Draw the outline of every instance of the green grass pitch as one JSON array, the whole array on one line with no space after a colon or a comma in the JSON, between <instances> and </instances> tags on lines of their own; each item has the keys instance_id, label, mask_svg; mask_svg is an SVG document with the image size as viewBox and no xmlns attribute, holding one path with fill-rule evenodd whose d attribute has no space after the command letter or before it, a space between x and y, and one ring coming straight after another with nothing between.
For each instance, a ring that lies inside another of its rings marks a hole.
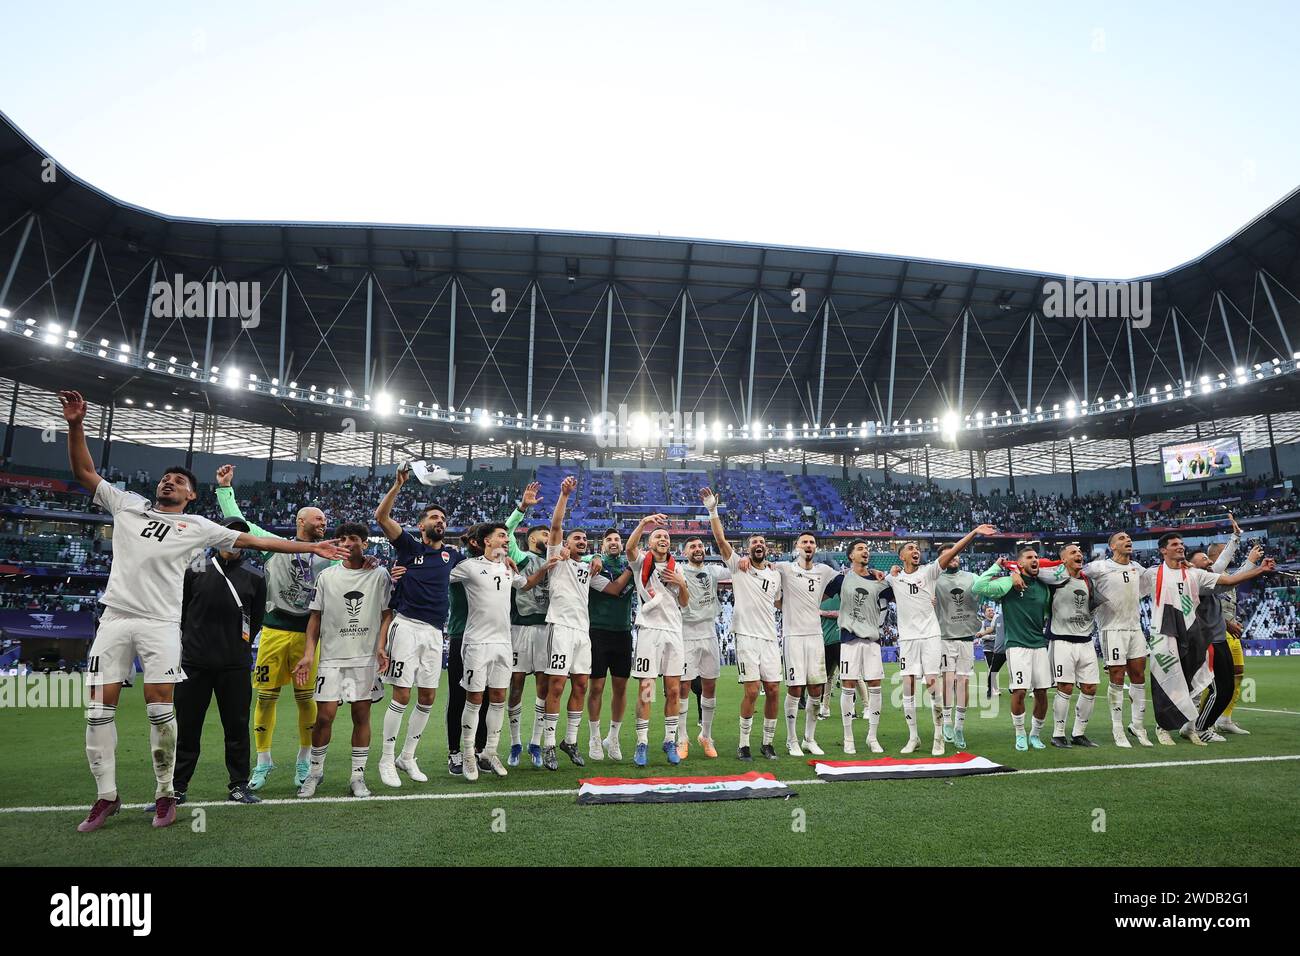
<instances>
[{"instance_id":1,"label":"green grass pitch","mask_svg":"<svg viewBox=\"0 0 1300 956\"><path fill-rule=\"evenodd\" d=\"M715 732L720 758L708 761L696 745L675 776L769 771L794 785L796 798L694 804L579 807L573 792L580 776L666 776L658 702L651 732L651 766L642 771L631 764L635 725L629 712L622 733L625 761L574 767L562 756L558 773L521 766L502 781L481 778L476 785L447 774L441 698L421 744L420 760L431 781L391 790L380 784L375 766L384 707L373 708L374 742L367 779L375 796L411 798L329 802L293 800L294 709L291 693L283 692L274 753L279 766L261 795L284 803L250 806L181 807L172 829L154 832L144 811L128 808L94 834L74 830L95 795L85 760L83 713L77 709L0 709L0 865L342 865L679 864L892 865L1294 865L1294 835L1300 831L1300 760L1239 760L1300 754L1300 658L1249 658L1247 668L1254 695L1235 715L1253 734L1215 745L1117 749L1112 745L1103 689L1089 731L1101 748L1015 752L1005 689L996 718L972 708L966 726L971 751L1020 770L1158 764L1154 767L1002 775L943 780L818 783L807 764L784 755L784 725L778 724L778 760L743 764L735 759L739 691L731 669L722 674ZM145 711L138 687L124 692L118 715L118 780L124 802L140 804L153 798ZM203 757L189 791L191 802L223 799L226 790L216 707L209 710ZM347 784L349 717L340 715L320 797L342 797ZM893 756L906 737L889 680L881 739ZM819 726L818 739L830 758L841 757L838 700ZM920 714L923 741L929 739L929 715ZM860 760L866 724L856 721ZM13 813L12 807L66 808ZM579 744L587 752L585 718ZM532 712L525 706L525 742Z\"/></svg>"}]
</instances>

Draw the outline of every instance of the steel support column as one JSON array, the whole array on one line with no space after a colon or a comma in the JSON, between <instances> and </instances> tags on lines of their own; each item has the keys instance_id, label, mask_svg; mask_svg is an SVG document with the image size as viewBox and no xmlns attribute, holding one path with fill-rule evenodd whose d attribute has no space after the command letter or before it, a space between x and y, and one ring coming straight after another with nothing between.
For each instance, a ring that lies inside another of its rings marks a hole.
<instances>
[{"instance_id":1,"label":"steel support column","mask_svg":"<svg viewBox=\"0 0 1300 956\"><path fill-rule=\"evenodd\" d=\"M1288 358L1294 355L1293 347L1279 311L1276 305L1266 274L1261 270L1259 276L1263 289L1281 335Z\"/></svg>"},{"instance_id":2,"label":"steel support column","mask_svg":"<svg viewBox=\"0 0 1300 956\"><path fill-rule=\"evenodd\" d=\"M446 401L449 407L454 407L455 403L454 391L455 387L455 355L458 294L458 279L454 276L451 281L450 314L450 324L448 344L448 380Z\"/></svg>"},{"instance_id":3,"label":"steel support column","mask_svg":"<svg viewBox=\"0 0 1300 956\"><path fill-rule=\"evenodd\" d=\"M1007 449L1008 466L1009 490L1011 494L1015 495L1015 480L1013 468L1012 451L1011 447L1009 445Z\"/></svg>"},{"instance_id":4,"label":"steel support column","mask_svg":"<svg viewBox=\"0 0 1300 956\"><path fill-rule=\"evenodd\" d=\"M364 363L363 372L363 389L368 401L371 395L371 365L372 343L373 309L373 272L367 275Z\"/></svg>"},{"instance_id":5,"label":"steel support column","mask_svg":"<svg viewBox=\"0 0 1300 956\"><path fill-rule=\"evenodd\" d=\"M101 452L100 469L101 474L107 472L109 465L111 454L113 420L114 416L114 404L111 400L107 406L104 438Z\"/></svg>"},{"instance_id":6,"label":"steel support column","mask_svg":"<svg viewBox=\"0 0 1300 956\"><path fill-rule=\"evenodd\" d=\"M758 333L759 291L755 290L752 309L751 346L747 392L747 401L744 413L748 423L752 423L753 417L753 402L756 349Z\"/></svg>"},{"instance_id":7,"label":"steel support column","mask_svg":"<svg viewBox=\"0 0 1300 956\"><path fill-rule=\"evenodd\" d=\"M1025 408L1026 412L1032 412L1034 407L1033 400L1033 379L1034 359L1036 314L1031 312L1029 318L1028 362L1027 375L1027 386ZM1011 488L1014 492L1014 483Z\"/></svg>"},{"instance_id":8,"label":"steel support column","mask_svg":"<svg viewBox=\"0 0 1300 956\"><path fill-rule=\"evenodd\" d=\"M1074 439L1070 438L1067 444L1069 455L1072 497L1078 498L1078 492L1077 477L1075 467L1073 449Z\"/></svg>"},{"instance_id":9,"label":"steel support column","mask_svg":"<svg viewBox=\"0 0 1300 956\"><path fill-rule=\"evenodd\" d=\"M680 417L683 399L684 359L686 328L687 298L687 291L684 287L681 297L679 327L679 342L674 412L677 416L677 424L683 425ZM606 368L606 381L608 378L608 362ZM607 343L608 339L608 322L607 324Z\"/></svg>"},{"instance_id":10,"label":"steel support column","mask_svg":"<svg viewBox=\"0 0 1300 956\"><path fill-rule=\"evenodd\" d=\"M1273 431L1271 418L1271 414L1266 414L1265 418L1269 447L1273 478L1276 482L1281 480L1281 473ZM15 388L15 403L17 393ZM11 429L12 427L12 412L11 414ZM6 449L6 456L7 458L8 449Z\"/></svg>"},{"instance_id":11,"label":"steel support column","mask_svg":"<svg viewBox=\"0 0 1300 956\"><path fill-rule=\"evenodd\" d=\"M11 262L3 284L0 288L0 307L4 306L19 263L25 250L35 219L35 213L29 214L13 258Z\"/></svg>"},{"instance_id":12,"label":"steel support column","mask_svg":"<svg viewBox=\"0 0 1300 956\"><path fill-rule=\"evenodd\" d=\"M1129 356L1130 374L1130 390L1136 403L1138 389L1137 383L1132 332L1133 325L1131 319L1124 319Z\"/></svg>"},{"instance_id":13,"label":"steel support column","mask_svg":"<svg viewBox=\"0 0 1300 956\"><path fill-rule=\"evenodd\" d=\"M1085 408L1090 400L1089 377L1089 352L1088 343L1089 323L1086 317L1081 320L1083 328L1082 331L1082 361L1083 396Z\"/></svg>"},{"instance_id":14,"label":"steel support column","mask_svg":"<svg viewBox=\"0 0 1300 956\"><path fill-rule=\"evenodd\" d=\"M287 306L289 294L289 275L286 267L282 272L282 290L281 303L279 347L277 372L278 384L283 387L286 375L285 370L287 326Z\"/></svg>"},{"instance_id":15,"label":"steel support column","mask_svg":"<svg viewBox=\"0 0 1300 956\"><path fill-rule=\"evenodd\" d=\"M156 257L152 262L149 282L147 287L143 314L140 343L137 352L138 357L143 358L147 351L147 338L151 308L152 290L156 279L158 268L158 261Z\"/></svg>"},{"instance_id":16,"label":"steel support column","mask_svg":"<svg viewBox=\"0 0 1300 956\"><path fill-rule=\"evenodd\" d=\"M533 428L532 420L534 368L535 331L536 319L536 279L530 285L530 309L526 405L526 423L528 428Z\"/></svg>"},{"instance_id":17,"label":"steel support column","mask_svg":"<svg viewBox=\"0 0 1300 956\"><path fill-rule=\"evenodd\" d=\"M1182 378L1179 385L1180 389L1184 387L1189 381L1187 373L1181 340L1181 335L1179 329L1179 310L1175 307L1171 307L1171 323L1173 328L1180 372Z\"/></svg>"},{"instance_id":18,"label":"steel support column","mask_svg":"<svg viewBox=\"0 0 1300 956\"><path fill-rule=\"evenodd\" d=\"M191 416L191 419L185 464L186 469L192 469L193 465L194 442L197 418L197 412Z\"/></svg>"},{"instance_id":19,"label":"steel support column","mask_svg":"<svg viewBox=\"0 0 1300 956\"><path fill-rule=\"evenodd\" d=\"M970 481L971 485L971 492L973 496L978 495L976 475L974 450L970 448L969 453Z\"/></svg>"},{"instance_id":20,"label":"steel support column","mask_svg":"<svg viewBox=\"0 0 1300 956\"><path fill-rule=\"evenodd\" d=\"M1232 337L1226 311L1223 300L1223 295L1221 291L1215 291L1216 298L1223 326L1228 343L1234 370L1238 365L1238 359L1234 341Z\"/></svg>"},{"instance_id":21,"label":"steel support column","mask_svg":"<svg viewBox=\"0 0 1300 956\"><path fill-rule=\"evenodd\" d=\"M372 450L371 462L369 472L369 477L374 479L377 469L379 453L379 431L376 429L372 429Z\"/></svg>"},{"instance_id":22,"label":"steel support column","mask_svg":"<svg viewBox=\"0 0 1300 956\"><path fill-rule=\"evenodd\" d=\"M1135 444L1131 435L1128 440L1129 444L1130 454L1131 474L1133 486L1132 490L1135 495L1140 493L1135 448Z\"/></svg>"},{"instance_id":23,"label":"steel support column","mask_svg":"<svg viewBox=\"0 0 1300 956\"><path fill-rule=\"evenodd\" d=\"M275 453L276 431L276 427L272 425L270 436L270 441L265 472L265 481L269 483L273 480L273 466Z\"/></svg>"},{"instance_id":24,"label":"steel support column","mask_svg":"<svg viewBox=\"0 0 1300 956\"><path fill-rule=\"evenodd\" d=\"M607 292L606 328L602 382L601 404L602 418L601 426L608 435L608 425L606 421L608 414L608 399L610 368L610 360L612 333L612 320L614 291L612 283Z\"/></svg>"},{"instance_id":25,"label":"steel support column","mask_svg":"<svg viewBox=\"0 0 1300 956\"><path fill-rule=\"evenodd\" d=\"M84 301L85 295L98 246L97 240L92 240L83 273L70 325L70 330L77 331L79 318Z\"/></svg>"},{"instance_id":26,"label":"steel support column","mask_svg":"<svg viewBox=\"0 0 1300 956\"><path fill-rule=\"evenodd\" d=\"M830 302L829 296L824 306L823 319L823 330L820 355L818 394L816 410L816 424L819 429L823 420L823 404L829 319Z\"/></svg>"},{"instance_id":27,"label":"steel support column","mask_svg":"<svg viewBox=\"0 0 1300 956\"><path fill-rule=\"evenodd\" d=\"M964 414L964 385L966 374L966 366L968 333L970 313L968 308L964 308L962 315L962 333L959 376L959 382L957 404L958 426L960 429Z\"/></svg>"},{"instance_id":28,"label":"steel support column","mask_svg":"<svg viewBox=\"0 0 1300 956\"><path fill-rule=\"evenodd\" d=\"M316 449L317 455L314 467L314 480L318 485L321 479L325 434L322 430L317 433L317 444Z\"/></svg>"},{"instance_id":29,"label":"steel support column","mask_svg":"<svg viewBox=\"0 0 1300 956\"><path fill-rule=\"evenodd\" d=\"M7 464L12 457L16 416L19 393L19 383L15 380L3 447L3 459Z\"/></svg>"},{"instance_id":30,"label":"steel support column","mask_svg":"<svg viewBox=\"0 0 1300 956\"><path fill-rule=\"evenodd\" d=\"M931 483L929 453L930 446L927 443L924 447L925 476L927 485L928 487Z\"/></svg>"},{"instance_id":31,"label":"steel support column","mask_svg":"<svg viewBox=\"0 0 1300 956\"><path fill-rule=\"evenodd\" d=\"M204 360L202 374L204 381L211 374L213 327L213 322L215 307L213 300L213 296L210 294L205 296L207 319L205 341ZM209 276L215 277L215 267L204 275L204 282L208 281Z\"/></svg>"},{"instance_id":32,"label":"steel support column","mask_svg":"<svg viewBox=\"0 0 1300 956\"><path fill-rule=\"evenodd\" d=\"M899 305L895 303L893 311L893 325L891 339L891 346L889 388L887 400L887 408L885 426L893 428L893 406L895 383L897 348L899 316Z\"/></svg>"}]
</instances>

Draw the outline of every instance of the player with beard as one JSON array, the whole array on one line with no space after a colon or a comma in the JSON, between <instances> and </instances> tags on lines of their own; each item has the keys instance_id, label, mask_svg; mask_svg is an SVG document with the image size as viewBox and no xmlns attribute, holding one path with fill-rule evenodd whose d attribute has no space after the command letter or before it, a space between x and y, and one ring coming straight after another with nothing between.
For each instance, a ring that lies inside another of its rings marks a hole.
<instances>
[{"instance_id":1,"label":"player with beard","mask_svg":"<svg viewBox=\"0 0 1300 956\"><path fill-rule=\"evenodd\" d=\"M726 536L718 511L718 499L708 487L701 490L701 498L709 512L712 532L720 554L732 574L734 605L732 628L735 638L738 679L745 689L740 708L740 733L737 758L751 761L750 736L760 681L763 687L765 698L761 755L768 759L778 759L773 744L777 721L777 698L781 677L780 647L776 629L775 612L781 601L781 575L767 563L768 549L763 535L749 536L746 570L741 571L742 557L732 547Z\"/></svg>"},{"instance_id":2,"label":"player with beard","mask_svg":"<svg viewBox=\"0 0 1300 956\"><path fill-rule=\"evenodd\" d=\"M200 516L184 514L187 507L197 496L197 482L191 471L179 466L166 469L157 485L153 502L114 486L97 475L83 430L87 404L78 391L61 391L57 394L68 429L68 458L73 476L113 518L114 561L100 603L105 606L88 653L85 751L97 788L97 798L78 831L95 831L122 808L116 781L116 711L122 685L131 675L137 655L143 667L143 694L150 727L150 748L156 781L153 827L166 827L175 822L177 799L174 789L177 727L173 703L175 684L186 679L181 664L181 626L184 575L196 553L209 546L228 551L256 548L283 554L307 554L330 562L346 554L334 541L261 541L253 534L222 526Z\"/></svg>"},{"instance_id":3,"label":"player with beard","mask_svg":"<svg viewBox=\"0 0 1300 956\"><path fill-rule=\"evenodd\" d=\"M1011 705L1016 751L1046 748L1040 737L1047 710L1047 691L1052 683L1044 626L1049 617L1052 589L1039 575L1039 557L1033 545L1022 545L1016 552L1016 571L1003 576L1001 562L995 561L977 580L973 588L975 595L1001 602L1005 621ZM1030 690L1035 695L1031 733L1026 738L1024 722L1026 696Z\"/></svg>"},{"instance_id":4,"label":"player with beard","mask_svg":"<svg viewBox=\"0 0 1300 956\"><path fill-rule=\"evenodd\" d=\"M249 790L260 790L275 767L271 753L281 686L294 684L292 672L305 646L310 602L319 576L331 563L318 558L270 554L264 563L267 582L267 604L252 677L254 695L254 738L257 760L249 781ZM308 772L312 733L318 710L312 692L314 673L306 686L293 686L299 719L299 743L294 784L300 787ZM234 466L227 464L217 468L217 503L224 517L245 520L254 536L270 540L278 537L244 518L232 488ZM295 541L313 542L324 539L327 515L316 507L306 506L297 510Z\"/></svg>"},{"instance_id":5,"label":"player with beard","mask_svg":"<svg viewBox=\"0 0 1300 956\"><path fill-rule=\"evenodd\" d=\"M781 578L783 623L784 676L786 681L785 714L788 755L802 758L805 750L815 756L825 753L814 739L823 691L826 685L825 648L820 622L820 607L827 585L841 573L828 565L814 563L817 546L816 535L805 531L796 539L794 561L772 563ZM806 687L808 694L802 739L796 733L799 705ZM746 571L746 563L741 561L741 571Z\"/></svg>"},{"instance_id":6,"label":"player with beard","mask_svg":"<svg viewBox=\"0 0 1300 956\"><path fill-rule=\"evenodd\" d=\"M1083 572L1083 552L1077 544L1069 544L1059 550L1061 562L1052 573L1039 572L1045 581L1054 588L1051 599L1048 631L1052 676L1057 685L1054 703L1054 728L1050 743L1056 747L1097 747L1086 735L1086 728L1093 709L1099 676L1097 659L1092 640L1095 618L1094 612L1101 600L1090 580ZM1071 735L1065 734L1071 697L1077 683L1080 691Z\"/></svg>"},{"instance_id":7,"label":"player with beard","mask_svg":"<svg viewBox=\"0 0 1300 956\"><path fill-rule=\"evenodd\" d=\"M860 681L866 684L867 745L874 754L884 752L877 737L882 708L882 682L884 674L880 645L881 603L894 595L880 571L869 569L870 551L866 541L851 541L848 550L850 565L848 572L831 580L826 589L826 595L839 598L841 710L843 725L843 748L846 754L856 753L852 727L857 686Z\"/></svg>"},{"instance_id":8,"label":"player with beard","mask_svg":"<svg viewBox=\"0 0 1300 956\"><path fill-rule=\"evenodd\" d=\"M979 604L973 593L975 575L955 564L945 569L936 587L936 609L942 635L941 670L943 674L943 734L945 742L953 742L958 750L965 750L964 725L974 667L974 645L976 638L982 636L984 620Z\"/></svg>"},{"instance_id":9,"label":"player with beard","mask_svg":"<svg viewBox=\"0 0 1300 956\"><path fill-rule=\"evenodd\" d=\"M632 598L635 591L631 584L632 575L628 574L623 590L613 593L593 589L589 591L589 621L592 652L592 672L588 687L589 757L594 760L602 760L607 749L612 760L621 760L620 729L626 709L627 684L632 673ZM618 580L630 563L623 558L623 538L617 528L609 528L602 536L600 558L605 579ZM612 681L609 735L602 739L600 728L602 701L607 678Z\"/></svg>"},{"instance_id":10,"label":"player with beard","mask_svg":"<svg viewBox=\"0 0 1300 956\"><path fill-rule=\"evenodd\" d=\"M703 540L697 536L685 541L684 550L687 561L682 571L689 589L689 601L682 613L683 625L684 668L679 687L680 695L678 731L678 754L683 757L687 753L689 733L687 725L691 684L697 677L700 681L700 733L697 739L707 758L717 758L717 753L711 736L716 707L716 684L720 672L721 658L716 622L721 611L717 588L731 581L730 573L724 565L704 563L705 548Z\"/></svg>"},{"instance_id":11,"label":"player with beard","mask_svg":"<svg viewBox=\"0 0 1300 956\"><path fill-rule=\"evenodd\" d=\"M548 676L543 735L543 765L549 770L559 770L556 755L556 733L560 703L566 681L572 685L566 708L567 720L565 736L559 747L578 767L586 765L576 746L592 662L591 642L589 631L588 590L622 587L599 576L602 562L594 558L588 565L581 560L589 548L585 531L573 530L565 538L562 526L569 497L578 486L574 476L565 476L552 515L547 542L547 559L560 558L548 570L549 603L546 617L551 629L545 669Z\"/></svg>"},{"instance_id":12,"label":"player with beard","mask_svg":"<svg viewBox=\"0 0 1300 956\"><path fill-rule=\"evenodd\" d=\"M636 622L638 629L632 674L641 684L636 706L637 740L634 761L639 767L647 765L649 721L655 678L663 679L665 732L663 750L672 766L681 760L677 749L681 677L684 665L682 612L689 602L689 587L670 552L671 543L665 515L657 514L642 519L631 534L627 546L627 560L639 599ZM646 525L659 525L650 533L645 554L641 555L638 546Z\"/></svg>"},{"instance_id":13,"label":"player with beard","mask_svg":"<svg viewBox=\"0 0 1300 956\"><path fill-rule=\"evenodd\" d=\"M398 467L393 484L375 510L375 519L395 551L397 564L406 569L397 597L396 612L390 626L380 638L378 653L387 662L380 675L392 688L392 697L384 716L382 751L378 767L381 781L389 787L400 787L399 769L415 782L427 781L416 760L416 749L429 719L442 673L444 634L448 616L450 571L464 558L458 549L444 545L446 514L439 505L425 505L419 519L420 536L418 540L391 517L392 509L410 474L408 466ZM395 757L396 743L403 716L409 704L412 686L417 688L417 706L409 721L401 754Z\"/></svg>"},{"instance_id":14,"label":"player with beard","mask_svg":"<svg viewBox=\"0 0 1300 956\"><path fill-rule=\"evenodd\" d=\"M897 553L902 567L895 567L891 573L891 582L897 610L900 672L903 676L903 709L909 732L909 739L900 752L907 754L914 752L919 744L915 699L916 678L923 677L931 695L934 727L931 755L940 756L944 753L941 674L942 668L942 634L935 606L935 594L941 572L954 564L958 556L976 537L996 533L994 526L982 524L942 552L937 561L922 565L919 545L914 541L902 542Z\"/></svg>"}]
</instances>

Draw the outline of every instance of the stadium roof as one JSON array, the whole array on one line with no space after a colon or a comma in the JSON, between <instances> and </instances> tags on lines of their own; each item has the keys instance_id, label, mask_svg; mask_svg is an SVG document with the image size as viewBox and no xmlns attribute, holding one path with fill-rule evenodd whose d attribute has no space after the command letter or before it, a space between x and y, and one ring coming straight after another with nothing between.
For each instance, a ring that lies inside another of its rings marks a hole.
<instances>
[{"instance_id":1,"label":"stadium roof","mask_svg":"<svg viewBox=\"0 0 1300 956\"><path fill-rule=\"evenodd\" d=\"M130 393L302 431L339 431L354 414L368 419L390 396L394 411L438 405L441 415L415 415L403 423L432 438L465 441L482 434L481 409L500 440L529 432L507 425L552 415L548 443L591 447L579 424L624 405L633 413L680 412L733 426L736 443L746 422L764 422L757 444L802 442L822 450L915 446L948 412L971 418L960 447L1021 445L1069 429L1068 403L1106 402L1086 426L1093 437L1146 434L1199 418L1300 408L1294 350L1300 346L1300 192L1296 191L1205 254L1163 274L1136 278L1149 284L1150 325L1048 315L1044 293L1067 276L895 256L692 239L472 227L200 220L152 212L111 197L47 160L47 154L0 113L0 304L38 332L25 342L6 336L18 379L46 388L78 383L96 402ZM255 328L235 318L176 318L151 315L150 281L175 277L260 283L261 311ZM77 349L41 350L41 329L76 329ZM1141 229L1137 218L1116 221L1115 229ZM1071 215L1068 196L1051 215ZM450 406L473 419L446 420ZM235 369L240 387L224 387ZM1163 402L1143 402L1154 388Z\"/></svg>"}]
</instances>

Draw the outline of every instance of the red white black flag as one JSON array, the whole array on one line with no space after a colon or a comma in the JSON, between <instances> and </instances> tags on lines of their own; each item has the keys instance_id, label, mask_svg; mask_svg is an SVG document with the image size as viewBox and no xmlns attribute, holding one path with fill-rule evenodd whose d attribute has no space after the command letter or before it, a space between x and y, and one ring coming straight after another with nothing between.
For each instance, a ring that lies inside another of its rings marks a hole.
<instances>
[{"instance_id":1,"label":"red white black flag","mask_svg":"<svg viewBox=\"0 0 1300 956\"><path fill-rule=\"evenodd\" d=\"M577 801L583 805L618 803L670 803L796 796L795 792L770 774L752 772L743 775L700 777L596 778L581 780Z\"/></svg>"},{"instance_id":2,"label":"red white black flag","mask_svg":"<svg viewBox=\"0 0 1300 956\"><path fill-rule=\"evenodd\" d=\"M820 779L830 781L852 781L929 778L1014 772L1014 768L1002 766L983 757L968 753L960 753L944 757L896 758L891 757L860 761L808 760Z\"/></svg>"}]
</instances>

